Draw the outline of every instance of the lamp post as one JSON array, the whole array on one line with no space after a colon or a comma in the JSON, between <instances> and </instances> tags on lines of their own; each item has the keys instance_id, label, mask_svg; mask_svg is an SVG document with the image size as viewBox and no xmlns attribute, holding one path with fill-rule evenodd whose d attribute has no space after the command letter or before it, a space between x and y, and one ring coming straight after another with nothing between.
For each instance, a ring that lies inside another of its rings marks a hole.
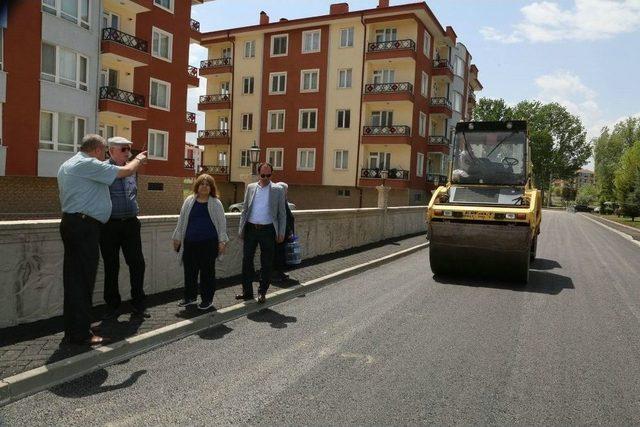
<instances>
[{"instance_id":1,"label":"lamp post","mask_svg":"<svg viewBox=\"0 0 640 427\"><path fill-rule=\"evenodd\" d=\"M388 170L383 168L380 172L380 176L382 179L382 185L375 187L378 191L378 208L385 209L388 207L388 195L390 188L385 186L386 179L388 178Z\"/></svg>"},{"instance_id":2,"label":"lamp post","mask_svg":"<svg viewBox=\"0 0 640 427\"><path fill-rule=\"evenodd\" d=\"M251 174L252 180L255 180L258 174L258 172L256 169L256 165L258 164L260 155L260 150L256 143L255 139L253 143L253 144L249 150L249 155L251 166Z\"/></svg>"}]
</instances>

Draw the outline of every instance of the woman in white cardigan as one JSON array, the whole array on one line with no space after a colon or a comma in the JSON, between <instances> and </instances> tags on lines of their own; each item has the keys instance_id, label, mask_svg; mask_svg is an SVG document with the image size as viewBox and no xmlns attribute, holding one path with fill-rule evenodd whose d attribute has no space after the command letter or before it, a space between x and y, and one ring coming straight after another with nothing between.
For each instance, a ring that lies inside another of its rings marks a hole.
<instances>
[{"instance_id":1,"label":"woman in white cardigan","mask_svg":"<svg viewBox=\"0 0 640 427\"><path fill-rule=\"evenodd\" d=\"M176 228L173 234L173 245L184 267L184 300L178 305L185 307L197 304L198 287L200 289L201 301L197 309L204 310L213 309L213 299L215 291L215 259L224 252L226 243L229 239L226 230L226 220L222 203L219 199L214 177L203 173L195 181L193 187L193 195L188 196L183 204ZM198 285L198 275L201 279Z\"/></svg>"}]
</instances>

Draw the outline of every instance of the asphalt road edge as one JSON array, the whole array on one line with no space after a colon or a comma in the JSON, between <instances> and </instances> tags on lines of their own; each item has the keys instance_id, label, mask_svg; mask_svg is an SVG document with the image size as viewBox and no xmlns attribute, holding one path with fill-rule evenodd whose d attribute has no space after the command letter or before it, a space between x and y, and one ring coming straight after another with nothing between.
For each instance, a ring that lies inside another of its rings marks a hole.
<instances>
[{"instance_id":1,"label":"asphalt road edge","mask_svg":"<svg viewBox=\"0 0 640 427\"><path fill-rule=\"evenodd\" d=\"M581 214L581 216L603 227L608 229L613 232L628 240L634 244L640 247L640 241L635 240L632 236L628 234L614 228L602 222L592 218L585 214ZM609 220L605 218L600 218L613 223L618 225L618 223ZM627 227L632 228L623 224L619 224Z\"/></svg>"},{"instance_id":2,"label":"asphalt road edge","mask_svg":"<svg viewBox=\"0 0 640 427\"><path fill-rule=\"evenodd\" d=\"M102 347L56 362L0 380L0 406L6 405L38 392L85 375L89 373L123 361L207 329L211 328L303 295L367 270L406 256L428 247L430 243L426 242L371 261L338 271L310 281L271 293L264 304L259 304L255 301L244 302L187 320L182 321Z\"/></svg>"}]
</instances>

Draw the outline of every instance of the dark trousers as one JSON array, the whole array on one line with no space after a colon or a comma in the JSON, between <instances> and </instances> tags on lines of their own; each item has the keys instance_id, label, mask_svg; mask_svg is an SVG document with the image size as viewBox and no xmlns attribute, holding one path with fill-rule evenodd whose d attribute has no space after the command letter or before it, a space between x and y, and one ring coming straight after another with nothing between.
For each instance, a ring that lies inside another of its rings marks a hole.
<instances>
[{"instance_id":1,"label":"dark trousers","mask_svg":"<svg viewBox=\"0 0 640 427\"><path fill-rule=\"evenodd\" d=\"M281 243L276 243L274 261L273 266L273 270L277 273L283 274L285 270L286 266L286 248L287 242L285 238L285 241Z\"/></svg>"},{"instance_id":2,"label":"dark trousers","mask_svg":"<svg viewBox=\"0 0 640 427\"><path fill-rule=\"evenodd\" d=\"M205 240L207 241L193 242L185 241L182 259L184 270L184 284L185 282L184 296L185 300L193 300L197 299L198 291L198 287L200 291L202 302L208 303L212 302L216 288L215 277L215 262L218 255L218 242L214 240ZM200 279L198 284L198 275Z\"/></svg>"},{"instance_id":3,"label":"dark trousers","mask_svg":"<svg viewBox=\"0 0 640 427\"><path fill-rule=\"evenodd\" d=\"M121 303L121 299L118 282L120 261L120 250L122 249L125 261L129 268L132 303L135 310L141 311L145 309L144 302L145 297L144 288L145 261L143 256L140 232L141 226L140 221L135 217L124 220L110 220L101 228L100 247L104 264L104 300L111 309L117 309Z\"/></svg>"},{"instance_id":4,"label":"dark trousers","mask_svg":"<svg viewBox=\"0 0 640 427\"><path fill-rule=\"evenodd\" d=\"M65 338L73 342L80 342L90 338L92 334L90 330L91 320L92 299L99 258L99 245L101 225L98 221L87 216L76 214L63 214L60 226L60 232L64 247L63 274L64 300L63 311Z\"/></svg>"},{"instance_id":5,"label":"dark trousers","mask_svg":"<svg viewBox=\"0 0 640 427\"><path fill-rule=\"evenodd\" d=\"M256 250L259 244L261 252L260 260L261 264L261 275L260 284L258 292L265 295L271 280L272 269L275 252L276 238L275 229L273 225L257 226L248 222L244 229L243 259L242 266L242 273L243 295L248 296L253 296L253 288L252 283L255 275L254 264L254 259Z\"/></svg>"}]
</instances>

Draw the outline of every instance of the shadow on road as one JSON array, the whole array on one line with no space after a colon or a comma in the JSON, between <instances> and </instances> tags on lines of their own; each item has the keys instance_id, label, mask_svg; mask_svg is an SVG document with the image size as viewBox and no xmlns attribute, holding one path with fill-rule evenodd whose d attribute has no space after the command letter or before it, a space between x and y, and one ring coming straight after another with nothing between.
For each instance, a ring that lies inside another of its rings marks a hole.
<instances>
[{"instance_id":1,"label":"shadow on road","mask_svg":"<svg viewBox=\"0 0 640 427\"><path fill-rule=\"evenodd\" d=\"M561 266L556 260L552 260L541 258L536 258L534 262L530 265L531 270L551 270L557 268L561 268Z\"/></svg>"},{"instance_id":2,"label":"shadow on road","mask_svg":"<svg viewBox=\"0 0 640 427\"><path fill-rule=\"evenodd\" d=\"M225 325L220 325L215 327L207 329L198 333L198 335L201 339L210 340L215 340L223 338L224 336L233 331L233 329Z\"/></svg>"},{"instance_id":3,"label":"shadow on road","mask_svg":"<svg viewBox=\"0 0 640 427\"><path fill-rule=\"evenodd\" d=\"M286 316L275 311L270 309L265 309L258 312L251 313L247 315L247 318L255 322L264 322L269 323L272 328L281 329L286 328L288 323L293 323L297 322L297 318L293 316Z\"/></svg>"},{"instance_id":4,"label":"shadow on road","mask_svg":"<svg viewBox=\"0 0 640 427\"><path fill-rule=\"evenodd\" d=\"M517 283L499 281L484 279L478 279L444 276L435 276L433 277L436 282L442 284L475 287L481 287L521 292L542 293L552 295L557 295L565 289L574 289L573 280L569 277L545 271L530 270L529 283L525 285Z\"/></svg>"},{"instance_id":5,"label":"shadow on road","mask_svg":"<svg viewBox=\"0 0 640 427\"><path fill-rule=\"evenodd\" d=\"M132 373L128 379L118 384L104 386L109 374L104 368L81 377L63 384L51 388L51 392L61 397L70 398L80 398L102 393L123 389L135 384L139 378L147 372L146 370L140 370Z\"/></svg>"}]
</instances>

